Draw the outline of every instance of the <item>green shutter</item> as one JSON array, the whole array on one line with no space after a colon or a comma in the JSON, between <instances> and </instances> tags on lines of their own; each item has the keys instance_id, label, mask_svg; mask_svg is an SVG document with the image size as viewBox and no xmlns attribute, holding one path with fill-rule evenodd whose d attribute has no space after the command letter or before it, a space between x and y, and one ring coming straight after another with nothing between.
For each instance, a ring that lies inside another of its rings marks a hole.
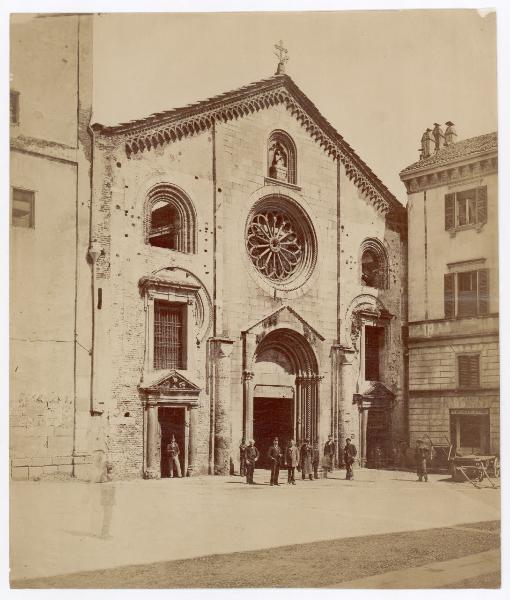
<instances>
[{"instance_id":1,"label":"green shutter","mask_svg":"<svg viewBox=\"0 0 510 600\"><path fill-rule=\"evenodd\" d=\"M445 230L453 229L455 226L455 193L450 193L445 195Z\"/></svg>"},{"instance_id":2,"label":"green shutter","mask_svg":"<svg viewBox=\"0 0 510 600\"><path fill-rule=\"evenodd\" d=\"M449 273L444 275L444 306L445 318L451 318L455 317L455 273Z\"/></svg>"},{"instance_id":3,"label":"green shutter","mask_svg":"<svg viewBox=\"0 0 510 600\"><path fill-rule=\"evenodd\" d=\"M477 188L476 194L476 219L478 224L482 224L487 222L487 186Z\"/></svg>"},{"instance_id":4,"label":"green shutter","mask_svg":"<svg viewBox=\"0 0 510 600\"><path fill-rule=\"evenodd\" d=\"M488 269L482 269L478 271L478 313L481 315L485 315L489 313L489 274Z\"/></svg>"}]
</instances>

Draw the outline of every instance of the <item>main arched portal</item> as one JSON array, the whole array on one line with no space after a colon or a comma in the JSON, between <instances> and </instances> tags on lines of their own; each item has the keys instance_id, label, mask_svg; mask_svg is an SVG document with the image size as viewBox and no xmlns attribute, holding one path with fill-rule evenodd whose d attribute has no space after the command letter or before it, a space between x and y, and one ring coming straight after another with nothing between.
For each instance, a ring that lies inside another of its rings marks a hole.
<instances>
[{"instance_id":1,"label":"main arched portal","mask_svg":"<svg viewBox=\"0 0 510 600\"><path fill-rule=\"evenodd\" d=\"M299 443L306 438L313 440L318 436L319 405L318 366L315 354L307 339L296 331L286 328L278 328L265 335L257 345L253 359L252 372L251 398L246 398L252 405L247 411L253 421L246 426L251 432L261 453L260 466L264 466L268 447L274 437L278 437L283 448L291 438Z\"/></svg>"}]
</instances>

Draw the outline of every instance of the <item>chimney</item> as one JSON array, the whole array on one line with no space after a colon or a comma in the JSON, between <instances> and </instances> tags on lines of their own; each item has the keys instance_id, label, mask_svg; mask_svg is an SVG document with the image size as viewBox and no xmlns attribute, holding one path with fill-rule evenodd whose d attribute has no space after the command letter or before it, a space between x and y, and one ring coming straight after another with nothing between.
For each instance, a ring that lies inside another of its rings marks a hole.
<instances>
[{"instance_id":1,"label":"chimney","mask_svg":"<svg viewBox=\"0 0 510 600\"><path fill-rule=\"evenodd\" d=\"M432 135L432 130L428 127L423 134L421 140L421 146L420 159L427 158L431 155L432 149L432 144L434 144L434 139Z\"/></svg>"},{"instance_id":2,"label":"chimney","mask_svg":"<svg viewBox=\"0 0 510 600\"><path fill-rule=\"evenodd\" d=\"M450 121L445 122L446 127L445 134L444 133L445 141L445 145L448 146L454 143L455 143L457 136L454 123Z\"/></svg>"},{"instance_id":3,"label":"chimney","mask_svg":"<svg viewBox=\"0 0 510 600\"><path fill-rule=\"evenodd\" d=\"M438 123L434 123L434 128L432 132L433 134L435 145L435 152L438 152L445 144L445 137L443 131L441 127Z\"/></svg>"}]
</instances>

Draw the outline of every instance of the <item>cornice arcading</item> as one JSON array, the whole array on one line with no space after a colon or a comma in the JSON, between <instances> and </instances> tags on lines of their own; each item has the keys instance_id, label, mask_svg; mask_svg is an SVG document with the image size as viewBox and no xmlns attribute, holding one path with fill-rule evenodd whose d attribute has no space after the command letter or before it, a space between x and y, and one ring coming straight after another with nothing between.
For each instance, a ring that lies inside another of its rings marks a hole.
<instances>
[{"instance_id":1,"label":"cornice arcading","mask_svg":"<svg viewBox=\"0 0 510 600\"><path fill-rule=\"evenodd\" d=\"M227 122L274 106L283 104L327 154L343 164L347 175L380 212L399 216L405 209L327 120L322 115L317 108L286 74L276 76L254 83L234 91L178 109L155 114L147 118L106 128L96 124L93 128L103 136L115 136L118 140L118 145L123 144L128 158L139 153L209 130L215 122Z\"/></svg>"}]
</instances>

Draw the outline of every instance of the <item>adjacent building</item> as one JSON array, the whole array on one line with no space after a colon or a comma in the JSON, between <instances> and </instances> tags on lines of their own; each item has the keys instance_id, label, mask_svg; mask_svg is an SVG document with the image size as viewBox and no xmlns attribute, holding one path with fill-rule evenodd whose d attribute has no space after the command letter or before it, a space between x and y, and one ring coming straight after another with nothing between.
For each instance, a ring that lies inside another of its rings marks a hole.
<instances>
[{"instance_id":1,"label":"adjacent building","mask_svg":"<svg viewBox=\"0 0 510 600\"><path fill-rule=\"evenodd\" d=\"M92 106L92 17L87 15L46 16L14 15L11 24L10 156L11 212L10 245L10 460L12 477L18 479L35 478L56 473L88 478L92 455L104 445L98 438L90 403L92 329L91 267L87 258L90 222L91 137L88 129Z\"/></svg>"},{"instance_id":2,"label":"adjacent building","mask_svg":"<svg viewBox=\"0 0 510 600\"><path fill-rule=\"evenodd\" d=\"M429 438L437 446L452 447L459 453L499 454L498 233L498 161L497 132L458 141L453 122L447 122L445 130L438 124L426 130L422 138L420 159L399 173L408 193L408 253L409 327L408 339L409 381L409 433L411 445L419 438Z\"/></svg>"}]
</instances>

